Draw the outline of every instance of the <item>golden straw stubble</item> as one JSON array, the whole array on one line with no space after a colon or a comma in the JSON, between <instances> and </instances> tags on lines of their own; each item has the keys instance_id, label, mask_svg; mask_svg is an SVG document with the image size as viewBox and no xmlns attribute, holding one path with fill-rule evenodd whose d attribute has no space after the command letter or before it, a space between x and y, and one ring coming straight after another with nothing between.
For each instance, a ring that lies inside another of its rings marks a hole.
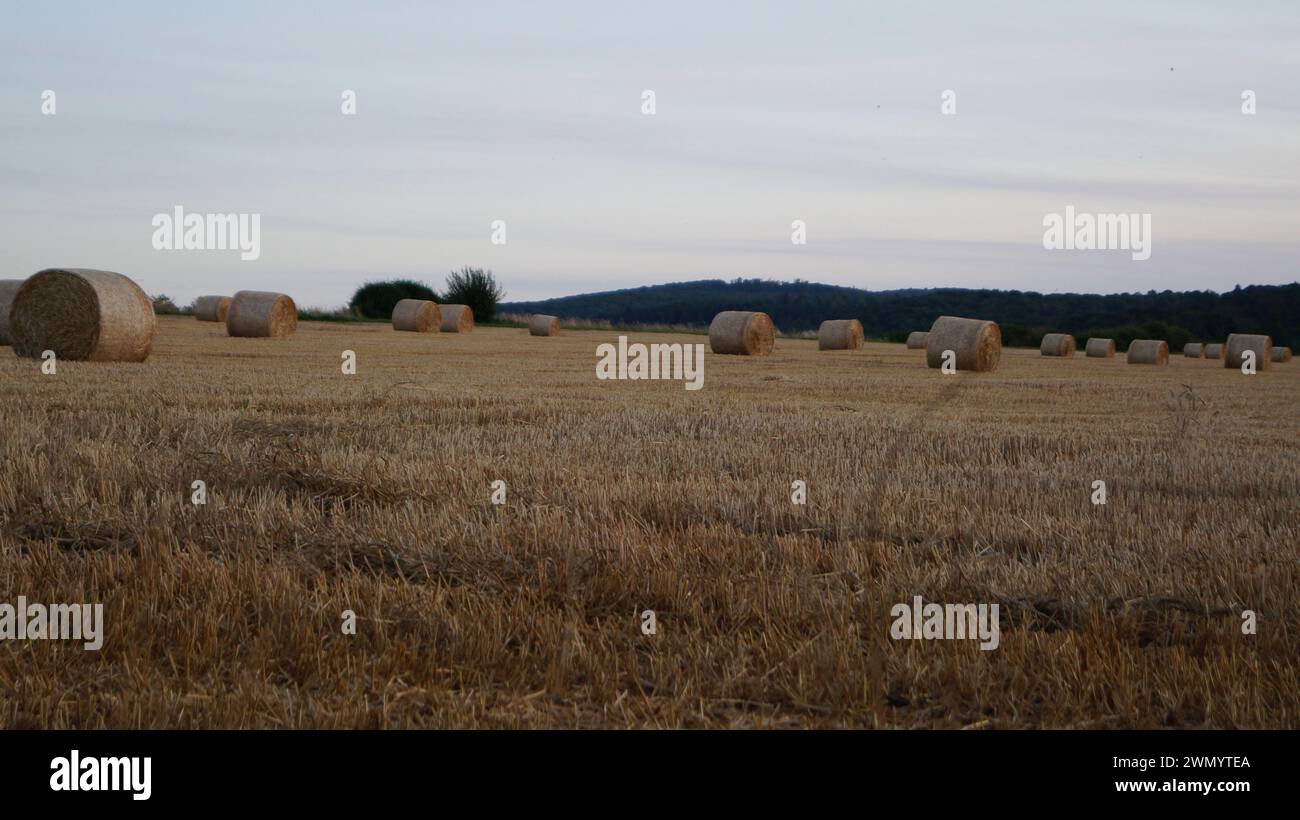
<instances>
[{"instance_id":1,"label":"golden straw stubble","mask_svg":"<svg viewBox=\"0 0 1300 820\"><path fill-rule=\"evenodd\" d=\"M1234 333L1229 335L1225 343L1224 358L1224 367L1229 368L1241 368L1246 361L1246 352L1251 350L1254 354L1254 365L1257 372L1270 369L1273 358L1273 347L1271 337L1267 335L1257 334L1242 334Z\"/></svg>"},{"instance_id":2,"label":"golden straw stubble","mask_svg":"<svg viewBox=\"0 0 1300 820\"><path fill-rule=\"evenodd\" d=\"M1167 341L1161 340L1133 340L1129 346L1126 358L1128 363L1135 364L1167 365L1169 360L1169 353Z\"/></svg>"},{"instance_id":3,"label":"golden straw stubble","mask_svg":"<svg viewBox=\"0 0 1300 820\"><path fill-rule=\"evenodd\" d=\"M216 295L199 296L195 301L192 310L194 316L198 321L217 322L226 322L231 301L231 297Z\"/></svg>"},{"instance_id":4,"label":"golden straw stubble","mask_svg":"<svg viewBox=\"0 0 1300 820\"><path fill-rule=\"evenodd\" d=\"M1044 356L1071 357L1076 353L1076 342L1072 334L1061 333L1049 333L1044 335L1040 345L1040 354Z\"/></svg>"},{"instance_id":5,"label":"golden straw stubble","mask_svg":"<svg viewBox=\"0 0 1300 820\"><path fill-rule=\"evenodd\" d=\"M558 317L550 315L534 314L529 318L529 329L530 335L537 336L554 336L560 334L560 323Z\"/></svg>"},{"instance_id":6,"label":"golden straw stubble","mask_svg":"<svg viewBox=\"0 0 1300 820\"><path fill-rule=\"evenodd\" d=\"M295 332L297 325L297 309L293 299L282 293L252 291L239 291L233 297L227 316L227 331L231 337L285 338Z\"/></svg>"},{"instance_id":7,"label":"golden straw stubble","mask_svg":"<svg viewBox=\"0 0 1300 820\"><path fill-rule=\"evenodd\" d=\"M821 323L818 333L818 350L856 350L861 348L864 340L864 331L860 322L856 319L844 319L840 320L826 320Z\"/></svg>"},{"instance_id":8,"label":"golden straw stubble","mask_svg":"<svg viewBox=\"0 0 1300 820\"><path fill-rule=\"evenodd\" d=\"M0 280L0 346L6 346L11 344L11 338L9 328L9 322L10 308L14 297L25 280Z\"/></svg>"},{"instance_id":9,"label":"golden straw stubble","mask_svg":"<svg viewBox=\"0 0 1300 820\"><path fill-rule=\"evenodd\" d=\"M151 300L135 282L121 274L108 271L69 268L43 270L26 280L14 296L9 318L13 349L18 356L40 358L45 350L52 350L58 359L68 360L142 362L148 358L152 349L156 321Z\"/></svg>"},{"instance_id":10,"label":"golden straw stubble","mask_svg":"<svg viewBox=\"0 0 1300 820\"><path fill-rule=\"evenodd\" d=\"M472 311L468 306L461 304L447 304L440 306L442 318L440 328L443 333L467 333L472 331L474 327L474 319Z\"/></svg>"},{"instance_id":11,"label":"golden straw stubble","mask_svg":"<svg viewBox=\"0 0 1300 820\"><path fill-rule=\"evenodd\" d=\"M410 299L402 299L397 302L392 312L391 319L394 330L425 333L439 332L442 321L442 313L439 305L430 300Z\"/></svg>"},{"instance_id":12,"label":"golden straw stubble","mask_svg":"<svg viewBox=\"0 0 1300 820\"><path fill-rule=\"evenodd\" d=\"M774 347L775 329L770 317L765 312L737 311L722 311L715 316L709 327L709 339L711 351L716 354L751 355L769 355Z\"/></svg>"},{"instance_id":13,"label":"golden straw stubble","mask_svg":"<svg viewBox=\"0 0 1300 820\"><path fill-rule=\"evenodd\" d=\"M1091 337L1086 341L1085 351L1087 357L1102 358L1107 358L1114 357L1116 353L1116 348L1115 341L1109 338Z\"/></svg>"},{"instance_id":14,"label":"golden straw stubble","mask_svg":"<svg viewBox=\"0 0 1300 820\"><path fill-rule=\"evenodd\" d=\"M999 325L991 321L948 316L940 316L934 323L928 333L926 344L927 365L932 368L943 367L944 352L950 350L954 352L956 369L980 372L995 370L1000 362L1002 343Z\"/></svg>"}]
</instances>

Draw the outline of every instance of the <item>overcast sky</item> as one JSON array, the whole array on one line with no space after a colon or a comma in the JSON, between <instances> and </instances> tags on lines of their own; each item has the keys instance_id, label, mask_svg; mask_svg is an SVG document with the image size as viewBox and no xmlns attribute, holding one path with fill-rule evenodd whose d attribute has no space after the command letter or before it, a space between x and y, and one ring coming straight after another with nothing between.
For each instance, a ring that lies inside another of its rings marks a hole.
<instances>
[{"instance_id":1,"label":"overcast sky","mask_svg":"<svg viewBox=\"0 0 1300 820\"><path fill-rule=\"evenodd\" d=\"M1300 276L1300 2L784 3L330 3L7 3L0 33L0 226L7 279L55 265L114 269L184 304L197 295L251 288L287 291L303 306L340 306L364 280L401 274L440 285L448 270L465 265L491 268L514 301L698 278L797 278L873 289L950 286L1101 292L1159 289L1231 289L1234 285L1292 282ZM188 212L261 213L261 257L241 262L238 251L155 251L151 219L180 205ZM1152 258L1138 262L1126 251L1045 251L1043 218L1069 205L1084 213L1151 213ZM807 223L807 245L791 244L792 221ZM506 245L491 243L493 220L506 221ZM957 115L941 113L941 93L955 91ZM356 92L356 116L340 112L345 89ZM1257 114L1242 114L1242 91L1255 91ZM654 90L656 114L642 114L642 91ZM55 91L56 114L42 114L43 91Z\"/></svg>"}]
</instances>

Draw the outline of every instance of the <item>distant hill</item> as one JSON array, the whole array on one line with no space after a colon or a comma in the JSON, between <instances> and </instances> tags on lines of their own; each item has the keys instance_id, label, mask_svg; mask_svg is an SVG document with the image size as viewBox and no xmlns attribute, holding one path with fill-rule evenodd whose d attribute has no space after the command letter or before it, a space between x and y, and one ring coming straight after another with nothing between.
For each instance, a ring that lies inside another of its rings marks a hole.
<instances>
[{"instance_id":1,"label":"distant hill","mask_svg":"<svg viewBox=\"0 0 1300 820\"><path fill-rule=\"evenodd\" d=\"M1114 337L1122 350L1132 338L1164 338L1176 353L1186 341L1221 340L1232 332L1269 333L1277 345L1300 346L1300 284L1240 287L1222 295L1209 291L1114 294L1040 294L1035 292L964 289L917 289L872 291L800 281L782 282L750 279L685 282L587 294L538 301L501 304L502 313L549 313L565 318L607 320L615 324L688 324L705 326L720 310L741 309L766 311L782 332L816 329L827 318L859 318L868 337L901 341L912 330L927 330L938 315L948 314L997 320L1008 346L1037 346L1044 332L1071 332L1083 341L1090 335Z\"/></svg>"}]
</instances>

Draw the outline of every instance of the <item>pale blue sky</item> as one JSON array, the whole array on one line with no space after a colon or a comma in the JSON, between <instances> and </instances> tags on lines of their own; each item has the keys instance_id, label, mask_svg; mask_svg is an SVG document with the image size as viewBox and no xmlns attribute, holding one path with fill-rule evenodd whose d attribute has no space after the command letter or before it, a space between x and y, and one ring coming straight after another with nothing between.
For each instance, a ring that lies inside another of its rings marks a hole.
<instances>
[{"instance_id":1,"label":"pale blue sky","mask_svg":"<svg viewBox=\"0 0 1300 820\"><path fill-rule=\"evenodd\" d=\"M287 291L303 305L338 306L365 279L404 274L440 285L448 269L468 264L493 269L514 300L699 278L798 278L868 288L956 286L1099 292L1291 282L1300 274L1300 2L922 3L562 3L561 4L489 3L13 3L6 6L0 38L0 230L8 279L54 265L108 267L185 303L195 295L252 287ZM243 263L236 251L170 252L153 250L151 218L178 205L195 212L253 212L262 214L261 258ZM1045 251L1042 219L1070 205L1083 212L1152 213L1153 254L1143 263L1123 251ZM507 220L508 244L490 244L490 222ZM940 114L940 93L957 91L957 116ZM790 244L790 223L807 222L808 245ZM357 92L357 116L339 112L343 89ZM641 114L642 89L656 91L657 115ZM1241 114L1242 89L1257 93L1257 115ZM57 92L57 115L41 115L44 89Z\"/></svg>"}]
</instances>

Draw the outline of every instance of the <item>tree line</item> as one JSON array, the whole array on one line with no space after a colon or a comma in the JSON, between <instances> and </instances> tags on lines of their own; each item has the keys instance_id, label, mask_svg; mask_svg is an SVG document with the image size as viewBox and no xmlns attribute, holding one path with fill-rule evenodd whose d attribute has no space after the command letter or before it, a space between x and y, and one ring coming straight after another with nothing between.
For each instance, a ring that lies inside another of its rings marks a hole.
<instances>
[{"instance_id":1,"label":"tree line","mask_svg":"<svg viewBox=\"0 0 1300 820\"><path fill-rule=\"evenodd\" d=\"M1090 335L1114 338L1122 351L1135 338L1164 338L1176 352L1188 341L1220 341L1233 331L1270 334L1275 344L1296 347L1300 342L1300 283L1238 287L1221 294L1210 291L1154 291L1118 294L1043 294L1029 291L949 288L873 291L801 281L787 282L741 278L730 281L708 280L650 286L537 301L502 304L501 311L515 313L546 313L574 319L607 320L614 324L674 324L707 325L720 310L756 310L768 313L783 333L816 329L824 319L859 319L868 337L900 342L913 330L927 330L939 315L956 315L998 321L1007 346L1037 347L1044 332L1072 332L1082 345Z\"/></svg>"}]
</instances>

